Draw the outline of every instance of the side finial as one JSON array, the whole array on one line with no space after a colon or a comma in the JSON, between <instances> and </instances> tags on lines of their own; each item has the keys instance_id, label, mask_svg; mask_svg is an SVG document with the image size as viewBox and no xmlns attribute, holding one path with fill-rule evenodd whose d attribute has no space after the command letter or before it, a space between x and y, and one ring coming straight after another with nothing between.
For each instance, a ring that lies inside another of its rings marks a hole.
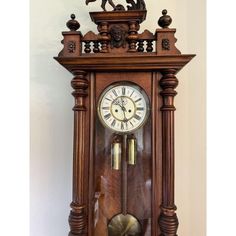
<instances>
[{"instance_id":1,"label":"side finial","mask_svg":"<svg viewBox=\"0 0 236 236\"><path fill-rule=\"evenodd\" d=\"M160 17L158 21L158 25L163 28L168 28L168 27L171 23L172 22L172 18L168 15L167 16L167 11L165 8L162 12L162 16Z\"/></svg>"},{"instance_id":2,"label":"side finial","mask_svg":"<svg viewBox=\"0 0 236 236\"><path fill-rule=\"evenodd\" d=\"M77 31L80 27L80 25L78 21L76 20L75 19L76 15L75 17L75 14L71 14L71 20L68 21L66 25L70 30L71 31Z\"/></svg>"}]
</instances>

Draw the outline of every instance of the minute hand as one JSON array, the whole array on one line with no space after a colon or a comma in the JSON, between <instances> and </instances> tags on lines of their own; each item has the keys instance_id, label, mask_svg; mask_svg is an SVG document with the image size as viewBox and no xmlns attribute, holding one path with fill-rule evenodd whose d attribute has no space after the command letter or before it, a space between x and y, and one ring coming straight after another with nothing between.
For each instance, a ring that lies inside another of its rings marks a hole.
<instances>
[{"instance_id":1,"label":"minute hand","mask_svg":"<svg viewBox=\"0 0 236 236\"><path fill-rule=\"evenodd\" d=\"M127 111L124 105L124 103L123 99L121 99L122 103L122 104L121 108L124 114L124 121L128 121L127 120L125 113Z\"/></svg>"}]
</instances>

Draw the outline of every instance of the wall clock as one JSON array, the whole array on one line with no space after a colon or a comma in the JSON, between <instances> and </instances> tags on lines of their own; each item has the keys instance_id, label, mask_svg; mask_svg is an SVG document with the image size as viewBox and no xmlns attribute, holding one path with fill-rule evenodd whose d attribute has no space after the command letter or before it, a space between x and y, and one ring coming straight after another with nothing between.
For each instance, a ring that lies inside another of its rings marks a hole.
<instances>
[{"instance_id":1,"label":"wall clock","mask_svg":"<svg viewBox=\"0 0 236 236\"><path fill-rule=\"evenodd\" d=\"M69 31L63 32L63 49L55 59L75 76L70 83L74 90L72 94L75 98L74 113L73 175L73 193L69 220L70 230L69 235L98 236L160 236L177 236L178 221L174 199L174 99L178 82L176 75L195 55L183 54L175 47L175 29L169 28L172 20L165 9L158 21L159 27L154 34L148 30L139 33L140 24L146 19L147 12L144 0L129 1L127 8L120 4L116 5L111 1L107 2L115 9L108 11L89 12L91 19L97 26L98 32L89 31L83 35L79 30L80 25L73 13L67 24ZM105 11L107 1L102 1L102 7Z\"/></svg>"}]
</instances>

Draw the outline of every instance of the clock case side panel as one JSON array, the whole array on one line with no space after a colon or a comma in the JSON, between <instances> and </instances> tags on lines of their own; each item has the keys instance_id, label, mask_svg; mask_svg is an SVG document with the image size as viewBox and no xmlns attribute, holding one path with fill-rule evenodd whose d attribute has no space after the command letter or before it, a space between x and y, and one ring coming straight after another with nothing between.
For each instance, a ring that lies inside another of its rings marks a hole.
<instances>
[{"instance_id":1,"label":"clock case side panel","mask_svg":"<svg viewBox=\"0 0 236 236\"><path fill-rule=\"evenodd\" d=\"M162 200L162 115L160 111L162 104L162 99L160 95L160 89L159 82L161 78L161 73L157 72L153 72L152 75L152 113L151 111L152 119L152 185L152 236L159 236L161 233L160 228L158 222L158 218L160 217L161 211L160 207Z\"/></svg>"},{"instance_id":2,"label":"clock case side panel","mask_svg":"<svg viewBox=\"0 0 236 236\"><path fill-rule=\"evenodd\" d=\"M89 162L89 169L88 174L89 180L89 184L88 189L89 187L88 200L88 236L92 236L94 235L93 231L94 223L93 224L94 218L94 200L95 202L94 195L95 190L94 181L94 165L95 147L94 149L95 143L95 119L96 113L95 94L96 96L95 89L96 91L95 84L95 73L90 71L89 75L90 93L89 91L90 99L90 115L89 119L90 125L90 143L89 147L90 151Z\"/></svg>"},{"instance_id":3,"label":"clock case side panel","mask_svg":"<svg viewBox=\"0 0 236 236\"><path fill-rule=\"evenodd\" d=\"M158 219L160 212L160 208L162 191L161 182L162 184L161 175L162 175L161 168L161 123L160 106L161 102L159 94L159 87L160 73L153 72L127 72L125 73L121 72L107 73L103 72L95 73L91 72L89 77L90 79L90 144L89 177L89 205L88 224L89 236L94 236L94 229L95 217L94 213L96 205L96 200L95 195L98 182L95 179L97 165L95 148L96 144L96 122L100 122L97 119L97 101L102 91L108 86L115 82L124 81L139 82L138 85L149 91L148 94L151 106L150 117L150 129L151 151L150 172L152 185L151 194L151 232L150 236L158 236L160 232L158 224ZM147 75L151 78L149 83L142 79L136 80L137 76L145 78Z\"/></svg>"}]
</instances>

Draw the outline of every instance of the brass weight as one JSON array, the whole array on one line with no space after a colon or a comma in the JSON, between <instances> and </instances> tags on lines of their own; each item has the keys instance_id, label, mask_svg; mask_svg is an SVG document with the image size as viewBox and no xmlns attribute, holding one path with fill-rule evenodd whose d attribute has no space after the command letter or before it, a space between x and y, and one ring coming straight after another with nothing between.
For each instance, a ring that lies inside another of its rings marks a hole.
<instances>
[{"instance_id":1,"label":"brass weight","mask_svg":"<svg viewBox=\"0 0 236 236\"><path fill-rule=\"evenodd\" d=\"M115 135L115 136L112 143L111 152L111 165L112 169L116 170L120 170L121 168L122 149L122 139L119 135Z\"/></svg>"},{"instance_id":2,"label":"brass weight","mask_svg":"<svg viewBox=\"0 0 236 236\"><path fill-rule=\"evenodd\" d=\"M128 164L131 165L136 165L137 155L137 143L136 139L134 135L130 135L130 137L129 135L127 139L128 153Z\"/></svg>"}]
</instances>

